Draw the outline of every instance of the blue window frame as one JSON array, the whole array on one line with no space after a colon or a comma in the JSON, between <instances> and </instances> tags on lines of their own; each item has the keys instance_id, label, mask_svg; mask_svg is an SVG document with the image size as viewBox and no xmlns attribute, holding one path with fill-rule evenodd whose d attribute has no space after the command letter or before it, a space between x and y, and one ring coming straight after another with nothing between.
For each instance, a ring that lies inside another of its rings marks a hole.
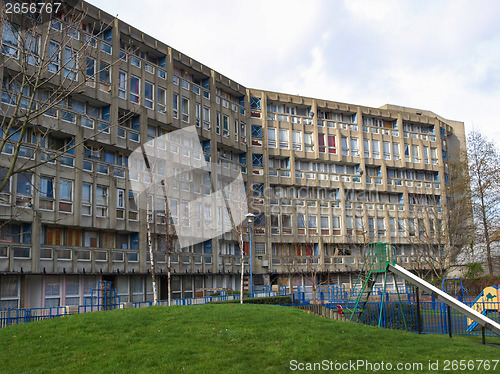
<instances>
[{"instance_id":1,"label":"blue window frame","mask_svg":"<svg viewBox=\"0 0 500 374\"><path fill-rule=\"evenodd\" d=\"M262 138L262 126L258 125L252 125L251 132L253 138Z\"/></svg>"},{"instance_id":2,"label":"blue window frame","mask_svg":"<svg viewBox=\"0 0 500 374\"><path fill-rule=\"evenodd\" d=\"M211 240L207 240L209 241L204 242L204 253L207 254L211 254L212 252L212 244Z\"/></svg>"},{"instance_id":3,"label":"blue window frame","mask_svg":"<svg viewBox=\"0 0 500 374\"><path fill-rule=\"evenodd\" d=\"M254 183L253 186L253 195L256 196L263 196L264 194L264 184L262 183Z\"/></svg>"},{"instance_id":4,"label":"blue window frame","mask_svg":"<svg viewBox=\"0 0 500 374\"><path fill-rule=\"evenodd\" d=\"M210 140L209 140L202 142L203 151L207 153L210 153Z\"/></svg>"},{"instance_id":5,"label":"blue window frame","mask_svg":"<svg viewBox=\"0 0 500 374\"><path fill-rule=\"evenodd\" d=\"M261 154L252 154L252 165L255 166L263 167L263 155Z\"/></svg>"},{"instance_id":6,"label":"blue window frame","mask_svg":"<svg viewBox=\"0 0 500 374\"><path fill-rule=\"evenodd\" d=\"M264 226L265 224L265 217L264 213L260 213L255 216L254 223L255 226Z\"/></svg>"},{"instance_id":7,"label":"blue window frame","mask_svg":"<svg viewBox=\"0 0 500 374\"><path fill-rule=\"evenodd\" d=\"M139 234L137 233L131 233L130 235L131 245L131 249L140 249L138 248L139 238Z\"/></svg>"},{"instance_id":8,"label":"blue window frame","mask_svg":"<svg viewBox=\"0 0 500 374\"><path fill-rule=\"evenodd\" d=\"M250 103L251 109L256 109L261 110L261 99L259 98L254 97L250 97Z\"/></svg>"}]
</instances>

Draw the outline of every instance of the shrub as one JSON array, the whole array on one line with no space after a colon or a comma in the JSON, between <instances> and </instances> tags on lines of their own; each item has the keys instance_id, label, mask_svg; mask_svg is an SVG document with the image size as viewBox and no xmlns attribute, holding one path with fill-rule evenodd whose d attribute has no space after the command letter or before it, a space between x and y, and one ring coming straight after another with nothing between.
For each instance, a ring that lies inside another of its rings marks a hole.
<instances>
[{"instance_id":1,"label":"shrub","mask_svg":"<svg viewBox=\"0 0 500 374\"><path fill-rule=\"evenodd\" d=\"M244 299L244 303L249 304L266 304L271 305L288 304L292 304L292 300L290 296L276 296L274 297L268 297L250 298L246 298ZM240 302L239 298L235 300L230 300L214 302L212 302L216 304L223 303L240 303Z\"/></svg>"}]
</instances>

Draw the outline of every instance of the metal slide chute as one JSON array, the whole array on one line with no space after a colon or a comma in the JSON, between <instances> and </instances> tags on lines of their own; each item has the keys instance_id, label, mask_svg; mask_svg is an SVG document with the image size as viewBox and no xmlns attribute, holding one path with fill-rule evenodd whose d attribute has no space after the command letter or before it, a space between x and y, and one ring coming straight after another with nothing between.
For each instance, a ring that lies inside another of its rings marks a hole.
<instances>
[{"instance_id":1,"label":"metal slide chute","mask_svg":"<svg viewBox=\"0 0 500 374\"><path fill-rule=\"evenodd\" d=\"M491 331L500 336L500 324L483 315L477 311L473 309L444 292L435 287L397 264L387 263L387 270L397 275L431 295L451 308L461 313L482 327Z\"/></svg>"}]
</instances>

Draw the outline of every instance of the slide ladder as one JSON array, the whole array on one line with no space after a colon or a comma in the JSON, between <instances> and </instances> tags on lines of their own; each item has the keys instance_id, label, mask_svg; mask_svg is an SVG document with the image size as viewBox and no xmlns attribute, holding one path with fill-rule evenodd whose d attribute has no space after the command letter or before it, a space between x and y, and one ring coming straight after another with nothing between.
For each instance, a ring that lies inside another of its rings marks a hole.
<instances>
[{"instance_id":1,"label":"slide ladder","mask_svg":"<svg viewBox=\"0 0 500 374\"><path fill-rule=\"evenodd\" d=\"M349 314L349 320L354 321L360 321L375 284L379 275L383 275L383 294L380 301L379 318L379 327L382 323L382 317L384 308L387 279L387 265L396 261L391 244L387 243L370 243L367 247L364 267L355 284L361 285L361 289L359 293L351 292L351 297L349 301L347 310Z\"/></svg>"}]
</instances>

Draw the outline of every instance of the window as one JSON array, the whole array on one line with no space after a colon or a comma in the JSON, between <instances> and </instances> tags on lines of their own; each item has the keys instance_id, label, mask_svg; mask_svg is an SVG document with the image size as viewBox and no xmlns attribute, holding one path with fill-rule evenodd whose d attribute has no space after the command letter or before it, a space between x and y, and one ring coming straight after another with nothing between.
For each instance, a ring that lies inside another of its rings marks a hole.
<instances>
[{"instance_id":1,"label":"window","mask_svg":"<svg viewBox=\"0 0 500 374\"><path fill-rule=\"evenodd\" d=\"M17 176L17 181L16 190L17 194L16 201L16 206L27 206L31 204L32 188L32 174L26 173L18 173Z\"/></svg>"},{"instance_id":2,"label":"window","mask_svg":"<svg viewBox=\"0 0 500 374\"><path fill-rule=\"evenodd\" d=\"M252 165L254 166L263 167L263 156L262 154L258 154L252 153Z\"/></svg>"},{"instance_id":3,"label":"window","mask_svg":"<svg viewBox=\"0 0 500 374\"><path fill-rule=\"evenodd\" d=\"M92 185L88 183L83 183L82 186L82 203L81 214L86 216L90 216L92 213Z\"/></svg>"},{"instance_id":4,"label":"window","mask_svg":"<svg viewBox=\"0 0 500 374\"><path fill-rule=\"evenodd\" d=\"M335 216L333 217L332 218L332 228L334 231L334 235L340 235L340 231L341 227L340 222L340 217L336 216Z\"/></svg>"},{"instance_id":5,"label":"window","mask_svg":"<svg viewBox=\"0 0 500 374\"><path fill-rule=\"evenodd\" d=\"M99 70L99 81L103 84L107 86L108 86L112 83L111 82L110 65L104 61L100 61Z\"/></svg>"},{"instance_id":6,"label":"window","mask_svg":"<svg viewBox=\"0 0 500 374\"><path fill-rule=\"evenodd\" d=\"M179 96L177 94L173 94L173 118L178 118L178 112L179 100Z\"/></svg>"},{"instance_id":7,"label":"window","mask_svg":"<svg viewBox=\"0 0 500 374\"><path fill-rule=\"evenodd\" d=\"M372 157L375 159L380 159L380 141L378 140L372 140Z\"/></svg>"},{"instance_id":8,"label":"window","mask_svg":"<svg viewBox=\"0 0 500 374\"><path fill-rule=\"evenodd\" d=\"M202 126L201 125L201 104L197 103L195 103L195 115L196 121L195 125L198 127Z\"/></svg>"},{"instance_id":9,"label":"window","mask_svg":"<svg viewBox=\"0 0 500 374\"><path fill-rule=\"evenodd\" d=\"M40 209L49 210L53 210L54 189L53 188L53 177L40 177L40 185L39 189L40 197L39 205Z\"/></svg>"},{"instance_id":10,"label":"window","mask_svg":"<svg viewBox=\"0 0 500 374\"><path fill-rule=\"evenodd\" d=\"M399 218L398 221L398 228L399 236L402 237L406 236L405 227L405 222L403 218Z\"/></svg>"},{"instance_id":11,"label":"window","mask_svg":"<svg viewBox=\"0 0 500 374\"><path fill-rule=\"evenodd\" d=\"M264 196L264 184L262 183L253 183L253 195L256 196Z\"/></svg>"},{"instance_id":12,"label":"window","mask_svg":"<svg viewBox=\"0 0 500 374\"><path fill-rule=\"evenodd\" d=\"M384 141L383 140L382 147L383 145L383 150L384 158L385 160L389 160L391 159L390 148L390 142Z\"/></svg>"},{"instance_id":13,"label":"window","mask_svg":"<svg viewBox=\"0 0 500 374\"><path fill-rule=\"evenodd\" d=\"M286 129L279 129L279 133L280 149L288 149L289 147L289 131Z\"/></svg>"},{"instance_id":14,"label":"window","mask_svg":"<svg viewBox=\"0 0 500 374\"><path fill-rule=\"evenodd\" d=\"M220 135L220 128L221 116L220 112L217 111L216 114L216 134L219 135Z\"/></svg>"},{"instance_id":15,"label":"window","mask_svg":"<svg viewBox=\"0 0 500 374\"><path fill-rule=\"evenodd\" d=\"M342 154L344 156L348 156L349 154L349 152L348 141L346 137L342 136L341 138L341 142Z\"/></svg>"},{"instance_id":16,"label":"window","mask_svg":"<svg viewBox=\"0 0 500 374\"><path fill-rule=\"evenodd\" d=\"M292 136L293 150L300 151L302 150L302 132L297 130L293 130L292 132Z\"/></svg>"},{"instance_id":17,"label":"window","mask_svg":"<svg viewBox=\"0 0 500 374\"><path fill-rule=\"evenodd\" d=\"M266 253L266 243L255 243L255 254L258 255L265 255Z\"/></svg>"},{"instance_id":18,"label":"window","mask_svg":"<svg viewBox=\"0 0 500 374\"><path fill-rule=\"evenodd\" d=\"M5 22L4 27L2 41L2 53L13 57L17 59L18 57L18 40L19 36L18 31L14 26L7 22Z\"/></svg>"},{"instance_id":19,"label":"window","mask_svg":"<svg viewBox=\"0 0 500 374\"><path fill-rule=\"evenodd\" d=\"M377 236L380 237L384 237L385 235L385 222L384 218L377 218Z\"/></svg>"},{"instance_id":20,"label":"window","mask_svg":"<svg viewBox=\"0 0 500 374\"><path fill-rule=\"evenodd\" d=\"M329 216L323 216L323 214L320 218L321 224L321 229L329 229L330 225L329 224Z\"/></svg>"},{"instance_id":21,"label":"window","mask_svg":"<svg viewBox=\"0 0 500 374\"><path fill-rule=\"evenodd\" d=\"M351 138L351 152L352 156L359 156L359 148L358 139L356 138Z\"/></svg>"},{"instance_id":22,"label":"window","mask_svg":"<svg viewBox=\"0 0 500 374\"><path fill-rule=\"evenodd\" d=\"M145 81L145 88L144 92L145 100L145 106L150 109L154 109L154 86L151 82Z\"/></svg>"},{"instance_id":23,"label":"window","mask_svg":"<svg viewBox=\"0 0 500 374\"><path fill-rule=\"evenodd\" d=\"M268 147L271 148L276 148L277 145L276 140L276 128L273 128L269 127L268 130Z\"/></svg>"},{"instance_id":24,"label":"window","mask_svg":"<svg viewBox=\"0 0 500 374\"><path fill-rule=\"evenodd\" d=\"M229 137L229 120L228 116L224 115L223 116L223 136L225 137Z\"/></svg>"},{"instance_id":25,"label":"window","mask_svg":"<svg viewBox=\"0 0 500 374\"><path fill-rule=\"evenodd\" d=\"M124 208L125 210L125 190L121 189L117 189L117 201L116 205L117 209L117 219L124 219L125 217Z\"/></svg>"},{"instance_id":26,"label":"window","mask_svg":"<svg viewBox=\"0 0 500 374\"><path fill-rule=\"evenodd\" d=\"M261 110L261 99L259 98L254 97L250 97L250 105L251 109L254 109Z\"/></svg>"},{"instance_id":27,"label":"window","mask_svg":"<svg viewBox=\"0 0 500 374\"><path fill-rule=\"evenodd\" d=\"M27 58L28 64L33 65L38 65L39 59L40 37L34 35L30 33L27 33L24 47Z\"/></svg>"},{"instance_id":28,"label":"window","mask_svg":"<svg viewBox=\"0 0 500 374\"><path fill-rule=\"evenodd\" d=\"M299 213L298 215L297 213L297 227L300 228L305 228L305 219L304 214Z\"/></svg>"},{"instance_id":29,"label":"window","mask_svg":"<svg viewBox=\"0 0 500 374\"><path fill-rule=\"evenodd\" d=\"M432 148L431 146L431 161L432 165L436 165L438 163L437 152L437 148Z\"/></svg>"},{"instance_id":30,"label":"window","mask_svg":"<svg viewBox=\"0 0 500 374\"><path fill-rule=\"evenodd\" d=\"M412 145L412 149L413 161L414 163L418 163L420 162L419 153L419 149L418 145Z\"/></svg>"},{"instance_id":31,"label":"window","mask_svg":"<svg viewBox=\"0 0 500 374\"><path fill-rule=\"evenodd\" d=\"M203 123L204 123L203 127L205 130L209 130L210 128L210 108L205 106L203 108Z\"/></svg>"},{"instance_id":32,"label":"window","mask_svg":"<svg viewBox=\"0 0 500 374\"><path fill-rule=\"evenodd\" d=\"M391 218L393 217L389 218L390 234L391 237L396 237L396 227L395 218Z\"/></svg>"},{"instance_id":33,"label":"window","mask_svg":"<svg viewBox=\"0 0 500 374\"><path fill-rule=\"evenodd\" d=\"M89 78L87 84L93 87L94 87L95 78L96 70L96 60L90 57L87 57L86 62L86 68L85 73L86 71L86 76Z\"/></svg>"},{"instance_id":34,"label":"window","mask_svg":"<svg viewBox=\"0 0 500 374\"><path fill-rule=\"evenodd\" d=\"M73 181L68 180L64 179L60 179L59 188L59 212L72 213L73 189Z\"/></svg>"},{"instance_id":35,"label":"window","mask_svg":"<svg viewBox=\"0 0 500 374\"><path fill-rule=\"evenodd\" d=\"M252 125L251 128L251 134L252 138L262 138L262 126L258 125Z\"/></svg>"},{"instance_id":36,"label":"window","mask_svg":"<svg viewBox=\"0 0 500 374\"><path fill-rule=\"evenodd\" d=\"M49 58L48 71L52 72L57 74L59 70L60 66L60 48L59 44L53 41L49 41Z\"/></svg>"},{"instance_id":37,"label":"window","mask_svg":"<svg viewBox=\"0 0 500 374\"><path fill-rule=\"evenodd\" d=\"M424 162L425 164L429 164L429 147L424 146L423 149Z\"/></svg>"},{"instance_id":38,"label":"window","mask_svg":"<svg viewBox=\"0 0 500 374\"><path fill-rule=\"evenodd\" d=\"M400 153L399 144L397 143L392 143L392 147L393 155L394 160L400 160Z\"/></svg>"},{"instance_id":39,"label":"window","mask_svg":"<svg viewBox=\"0 0 500 374\"><path fill-rule=\"evenodd\" d=\"M353 227L353 217L351 216L346 216L345 225L346 223L346 235L350 236L352 235Z\"/></svg>"},{"instance_id":40,"label":"window","mask_svg":"<svg viewBox=\"0 0 500 374\"><path fill-rule=\"evenodd\" d=\"M130 101L134 103L139 104L140 102L140 78L136 77L132 75L130 79Z\"/></svg>"},{"instance_id":41,"label":"window","mask_svg":"<svg viewBox=\"0 0 500 374\"><path fill-rule=\"evenodd\" d=\"M53 189L53 178L51 177L40 177L40 197L45 198L50 198L50 199L54 198Z\"/></svg>"},{"instance_id":42,"label":"window","mask_svg":"<svg viewBox=\"0 0 500 374\"><path fill-rule=\"evenodd\" d=\"M336 154L336 137L333 135L328 135L328 150L329 154Z\"/></svg>"},{"instance_id":43,"label":"window","mask_svg":"<svg viewBox=\"0 0 500 374\"><path fill-rule=\"evenodd\" d=\"M101 41L101 50L106 53L110 55L112 54L112 46L109 44Z\"/></svg>"},{"instance_id":44,"label":"window","mask_svg":"<svg viewBox=\"0 0 500 374\"><path fill-rule=\"evenodd\" d=\"M246 124L243 122L241 122L240 125L241 129L240 134L241 138L241 142L244 143L246 142Z\"/></svg>"},{"instance_id":45,"label":"window","mask_svg":"<svg viewBox=\"0 0 500 374\"><path fill-rule=\"evenodd\" d=\"M239 124L238 120L234 120L234 137L236 142L238 142L239 141L238 136L239 128Z\"/></svg>"},{"instance_id":46,"label":"window","mask_svg":"<svg viewBox=\"0 0 500 374\"><path fill-rule=\"evenodd\" d=\"M108 195L108 191L107 187L99 186L97 186L96 191L96 216L99 217L106 217L107 215Z\"/></svg>"},{"instance_id":47,"label":"window","mask_svg":"<svg viewBox=\"0 0 500 374\"><path fill-rule=\"evenodd\" d=\"M127 73L120 70L119 73L119 79L118 88L119 88L118 92L118 96L123 99L126 99L127 79Z\"/></svg>"},{"instance_id":48,"label":"window","mask_svg":"<svg viewBox=\"0 0 500 374\"><path fill-rule=\"evenodd\" d=\"M189 122L189 99L182 97L181 105L182 117L182 121L185 122Z\"/></svg>"},{"instance_id":49,"label":"window","mask_svg":"<svg viewBox=\"0 0 500 374\"><path fill-rule=\"evenodd\" d=\"M158 111L162 113L166 113L167 112L166 105L166 100L167 94L166 96L166 91L164 88L158 87L158 95L157 99L158 103Z\"/></svg>"},{"instance_id":50,"label":"window","mask_svg":"<svg viewBox=\"0 0 500 374\"><path fill-rule=\"evenodd\" d=\"M71 80L77 80L77 67L78 69L77 62L77 53L72 50L71 48L65 47L64 58L64 66L63 71L64 77L65 77Z\"/></svg>"},{"instance_id":51,"label":"window","mask_svg":"<svg viewBox=\"0 0 500 374\"><path fill-rule=\"evenodd\" d=\"M137 221L138 219L138 209L137 205L138 199L138 193L136 192L129 191L128 206L128 219L130 220Z\"/></svg>"},{"instance_id":52,"label":"window","mask_svg":"<svg viewBox=\"0 0 500 374\"><path fill-rule=\"evenodd\" d=\"M304 135L305 151L308 152L312 152L314 151L313 134L314 133L305 133Z\"/></svg>"},{"instance_id":53,"label":"window","mask_svg":"<svg viewBox=\"0 0 500 374\"><path fill-rule=\"evenodd\" d=\"M415 236L416 232L415 231L415 219L413 218L409 218L408 221L409 235L410 237Z\"/></svg>"},{"instance_id":54,"label":"window","mask_svg":"<svg viewBox=\"0 0 500 374\"><path fill-rule=\"evenodd\" d=\"M364 157L365 158L370 158L370 141L367 139L363 139Z\"/></svg>"}]
</instances>

